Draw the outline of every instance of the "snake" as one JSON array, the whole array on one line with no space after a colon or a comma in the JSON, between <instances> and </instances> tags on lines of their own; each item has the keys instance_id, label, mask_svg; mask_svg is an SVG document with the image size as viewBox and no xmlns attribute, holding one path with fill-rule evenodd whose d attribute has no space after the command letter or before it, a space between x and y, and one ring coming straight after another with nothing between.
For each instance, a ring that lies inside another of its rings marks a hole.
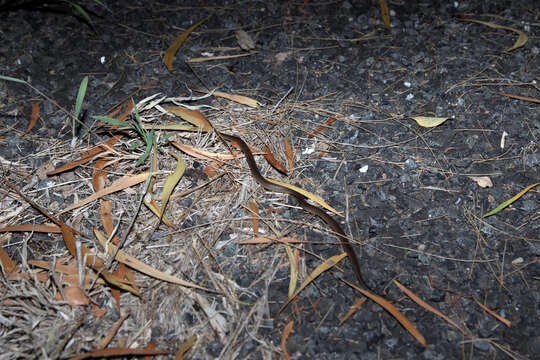
<instances>
[{"instance_id":1,"label":"snake","mask_svg":"<svg viewBox=\"0 0 540 360\"><path fill-rule=\"evenodd\" d=\"M240 137L216 131L219 136L226 140L237 143L245 157L252 176L256 182L268 191L282 193L293 196L304 210L318 217L326 223L333 231L339 239L343 250L346 254L350 262L357 280L360 285L367 290L372 291L363 279L362 274L356 253L342 228L336 220L322 209L307 202L305 196L298 192L289 188L269 181L260 173L252 152L247 144Z\"/></svg>"}]
</instances>

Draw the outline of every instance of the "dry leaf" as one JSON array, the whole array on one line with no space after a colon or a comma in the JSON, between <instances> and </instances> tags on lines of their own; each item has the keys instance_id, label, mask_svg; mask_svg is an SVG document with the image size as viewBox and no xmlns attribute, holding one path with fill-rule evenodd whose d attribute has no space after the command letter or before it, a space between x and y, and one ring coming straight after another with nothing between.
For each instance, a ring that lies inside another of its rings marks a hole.
<instances>
[{"instance_id":1,"label":"dry leaf","mask_svg":"<svg viewBox=\"0 0 540 360\"><path fill-rule=\"evenodd\" d=\"M345 316L340 320L339 325L340 326L358 310L363 304L367 299L366 297L362 297L353 304Z\"/></svg>"},{"instance_id":2,"label":"dry leaf","mask_svg":"<svg viewBox=\"0 0 540 360\"><path fill-rule=\"evenodd\" d=\"M308 198L330 211L339 216L343 215L333 208L323 200L317 196L303 189L296 186L290 184L284 183L280 181L268 178L265 178L267 181L286 187L295 191L303 195Z\"/></svg>"},{"instance_id":3,"label":"dry leaf","mask_svg":"<svg viewBox=\"0 0 540 360\"><path fill-rule=\"evenodd\" d=\"M286 342L288 337L293 331L294 322L292 319L285 327L283 331L281 342L281 347L283 352L283 356L284 356L286 360L291 360L291 358L289 354L288 353L286 346Z\"/></svg>"},{"instance_id":4,"label":"dry leaf","mask_svg":"<svg viewBox=\"0 0 540 360\"><path fill-rule=\"evenodd\" d=\"M22 225L17 225L0 228L0 232L34 232L55 233L61 233L60 227L56 225L44 225L24 224L20 224Z\"/></svg>"},{"instance_id":5,"label":"dry leaf","mask_svg":"<svg viewBox=\"0 0 540 360\"><path fill-rule=\"evenodd\" d=\"M12 261L8 254L4 251L2 247L0 245L0 264L2 267L4 273L8 275L19 271L19 267Z\"/></svg>"},{"instance_id":6,"label":"dry leaf","mask_svg":"<svg viewBox=\"0 0 540 360\"><path fill-rule=\"evenodd\" d=\"M172 70L172 64L174 57L179 49L190 34L199 26L208 20L210 16L192 26L175 39L175 40L166 51L164 57L164 63L170 72L174 71Z\"/></svg>"},{"instance_id":7,"label":"dry leaf","mask_svg":"<svg viewBox=\"0 0 540 360\"><path fill-rule=\"evenodd\" d=\"M28 125L26 131L25 129L25 134L28 134L35 125L36 124L39 117L39 104L35 102L34 101L31 105L32 111L31 118Z\"/></svg>"},{"instance_id":8,"label":"dry leaf","mask_svg":"<svg viewBox=\"0 0 540 360\"><path fill-rule=\"evenodd\" d=\"M129 255L122 250L117 250L116 246L110 243L107 243L107 237L98 230L94 228L94 233L96 237L105 250L109 255L116 253L115 261L116 260L125 264L133 269L152 277L161 280L187 287L195 288L206 291L213 292L213 291L192 283L162 272L157 270L146 264Z\"/></svg>"},{"instance_id":9,"label":"dry leaf","mask_svg":"<svg viewBox=\"0 0 540 360\"><path fill-rule=\"evenodd\" d=\"M288 164L289 171L290 169L291 171L294 167L294 152L292 147L290 143L287 139L288 138L284 138L284 142L285 154Z\"/></svg>"},{"instance_id":10,"label":"dry leaf","mask_svg":"<svg viewBox=\"0 0 540 360\"><path fill-rule=\"evenodd\" d=\"M321 274L326 271L330 269L338 263L344 258L347 257L347 253L341 253L343 254L333 256L324 261L323 263L317 266L315 270L310 274L306 278L302 284L294 294L290 296L283 306L281 307L280 312L298 295L301 291Z\"/></svg>"},{"instance_id":11,"label":"dry leaf","mask_svg":"<svg viewBox=\"0 0 540 360\"><path fill-rule=\"evenodd\" d=\"M450 118L446 117L431 117L417 116L415 117L410 117L413 119L421 126L430 128L431 127L435 127L443 123L444 122L448 119Z\"/></svg>"},{"instance_id":12,"label":"dry leaf","mask_svg":"<svg viewBox=\"0 0 540 360\"><path fill-rule=\"evenodd\" d=\"M508 30L514 32L518 34L518 38L512 46L507 48L502 51L509 52L525 45L528 40L528 36L523 32L519 30L506 26L494 24L494 23L477 20L471 19L462 19L462 20L476 23L484 25L495 29L499 29Z\"/></svg>"},{"instance_id":13,"label":"dry leaf","mask_svg":"<svg viewBox=\"0 0 540 360\"><path fill-rule=\"evenodd\" d=\"M198 110L190 110L185 108L181 106L170 106L165 108L166 111L178 116L184 120L194 125L202 131L208 132L212 130L212 126L203 114Z\"/></svg>"},{"instance_id":14,"label":"dry leaf","mask_svg":"<svg viewBox=\"0 0 540 360\"><path fill-rule=\"evenodd\" d=\"M478 184L478 186L482 187L483 188L489 187L493 187L493 184L491 180L488 176L480 176L478 177L474 176L470 176L470 178Z\"/></svg>"},{"instance_id":15,"label":"dry leaf","mask_svg":"<svg viewBox=\"0 0 540 360\"><path fill-rule=\"evenodd\" d=\"M253 40L246 31L245 31L241 29L235 32L235 34L238 44L240 48L246 51L254 50L255 46L255 42Z\"/></svg>"},{"instance_id":16,"label":"dry leaf","mask_svg":"<svg viewBox=\"0 0 540 360\"><path fill-rule=\"evenodd\" d=\"M342 108L337 115L335 115L330 118L322 125L318 127L318 128L308 135L308 138L311 138L317 135L323 131L328 127L332 125L337 119L337 116L342 114L344 112L345 108Z\"/></svg>"},{"instance_id":17,"label":"dry leaf","mask_svg":"<svg viewBox=\"0 0 540 360\"><path fill-rule=\"evenodd\" d=\"M191 348L197 339L197 335L192 335L191 337L182 344L175 357L174 360L181 360L183 359L183 355Z\"/></svg>"},{"instance_id":18,"label":"dry leaf","mask_svg":"<svg viewBox=\"0 0 540 360\"><path fill-rule=\"evenodd\" d=\"M503 323L508 327L511 327L512 323L508 320L499 315L495 312L484 305L480 302L473 296L474 301L484 310L496 318Z\"/></svg>"},{"instance_id":19,"label":"dry leaf","mask_svg":"<svg viewBox=\"0 0 540 360\"><path fill-rule=\"evenodd\" d=\"M536 103L540 103L540 99L536 98L525 97L517 95L510 94L504 93L500 93L500 95L515 99Z\"/></svg>"},{"instance_id":20,"label":"dry leaf","mask_svg":"<svg viewBox=\"0 0 540 360\"><path fill-rule=\"evenodd\" d=\"M246 245L247 244L265 244L275 242L279 242L292 244L297 243L311 243L308 241L300 240L292 238L283 237L278 239L274 238L266 237L255 237L251 239L238 242L238 244Z\"/></svg>"},{"instance_id":21,"label":"dry leaf","mask_svg":"<svg viewBox=\"0 0 540 360\"><path fill-rule=\"evenodd\" d=\"M70 286L63 289L66 298L65 300L72 306L78 306L87 305L91 302L87 296L82 289L78 286Z\"/></svg>"},{"instance_id":22,"label":"dry leaf","mask_svg":"<svg viewBox=\"0 0 540 360\"><path fill-rule=\"evenodd\" d=\"M291 248L289 245L285 244L285 249L288 256L289 263L290 269L290 277L288 294L288 298L294 297L293 296L296 288L298 277L298 268L296 260Z\"/></svg>"},{"instance_id":23,"label":"dry leaf","mask_svg":"<svg viewBox=\"0 0 540 360\"><path fill-rule=\"evenodd\" d=\"M252 225L254 234L257 238L258 235L259 229L259 220L258 209L256 204L252 199L249 203L249 207L253 215L252 221Z\"/></svg>"},{"instance_id":24,"label":"dry leaf","mask_svg":"<svg viewBox=\"0 0 540 360\"><path fill-rule=\"evenodd\" d=\"M341 280L375 302L381 306L391 314L423 347L428 347L425 339L423 336L414 326L395 306L385 299L366 290L362 289L355 285L344 280Z\"/></svg>"},{"instance_id":25,"label":"dry leaf","mask_svg":"<svg viewBox=\"0 0 540 360\"><path fill-rule=\"evenodd\" d=\"M465 331L452 320L450 318L428 304L421 299L419 297L396 280L394 279L393 281L395 285L399 287L402 291L414 301L421 306L437 315L459 330L463 334L465 335Z\"/></svg>"},{"instance_id":26,"label":"dry leaf","mask_svg":"<svg viewBox=\"0 0 540 360\"><path fill-rule=\"evenodd\" d=\"M270 148L267 146L265 146L265 152L264 156L268 163L277 170L285 175L288 175L287 170L287 169L282 166L273 155Z\"/></svg>"},{"instance_id":27,"label":"dry leaf","mask_svg":"<svg viewBox=\"0 0 540 360\"><path fill-rule=\"evenodd\" d=\"M85 205L91 202L104 196L124 189L140 183L145 181L149 175L149 173L141 173L136 175L127 175L113 182L110 186L99 191L73 205L62 211L57 215L59 215Z\"/></svg>"},{"instance_id":28,"label":"dry leaf","mask_svg":"<svg viewBox=\"0 0 540 360\"><path fill-rule=\"evenodd\" d=\"M386 28L390 31L391 30L390 23L390 13L387 5L385 0L379 0L380 7L381 11L381 15Z\"/></svg>"}]
</instances>

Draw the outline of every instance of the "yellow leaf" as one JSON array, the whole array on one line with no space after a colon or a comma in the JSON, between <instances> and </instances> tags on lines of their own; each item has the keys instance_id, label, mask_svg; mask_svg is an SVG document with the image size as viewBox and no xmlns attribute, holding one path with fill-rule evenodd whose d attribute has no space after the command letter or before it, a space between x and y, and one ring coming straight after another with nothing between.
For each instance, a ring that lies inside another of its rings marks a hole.
<instances>
[{"instance_id":1,"label":"yellow leaf","mask_svg":"<svg viewBox=\"0 0 540 360\"><path fill-rule=\"evenodd\" d=\"M289 287L288 294L288 298L289 298L293 297L294 291L295 291L298 278L298 270L297 265L295 259L295 257L291 248L288 244L285 244L285 248L288 256L290 267L291 274L290 277Z\"/></svg>"},{"instance_id":2,"label":"yellow leaf","mask_svg":"<svg viewBox=\"0 0 540 360\"><path fill-rule=\"evenodd\" d=\"M170 196L172 193L175 187L178 183L182 177L184 173L186 168L186 164L184 160L176 155L174 153L173 155L177 160L177 165L173 173L167 176L163 189L161 197L162 204L160 214L161 215L163 214Z\"/></svg>"},{"instance_id":3,"label":"yellow leaf","mask_svg":"<svg viewBox=\"0 0 540 360\"><path fill-rule=\"evenodd\" d=\"M175 40L166 51L164 57L164 63L172 74L172 62L176 53L190 34L199 26L205 22L209 19L211 15L196 24L192 26L179 36Z\"/></svg>"},{"instance_id":4,"label":"yellow leaf","mask_svg":"<svg viewBox=\"0 0 540 360\"><path fill-rule=\"evenodd\" d=\"M317 196L303 189L296 186L290 184L284 183L280 181L268 178L266 178L267 181L286 187L295 191L303 195L308 198L330 211L339 216L344 216L341 214L323 200Z\"/></svg>"},{"instance_id":5,"label":"yellow leaf","mask_svg":"<svg viewBox=\"0 0 540 360\"><path fill-rule=\"evenodd\" d=\"M518 38L512 46L507 48L502 51L506 52L509 52L523 46L528 40L528 36L523 32L519 30L509 27L488 22L478 20L470 19L463 19L463 20L480 24L493 28L498 29L508 30L514 32L518 34Z\"/></svg>"},{"instance_id":6,"label":"yellow leaf","mask_svg":"<svg viewBox=\"0 0 540 360\"><path fill-rule=\"evenodd\" d=\"M162 215L162 210L152 198L150 194L148 192L144 197L143 201L146 206L166 225L170 227L174 227L170 222L166 216Z\"/></svg>"},{"instance_id":7,"label":"yellow leaf","mask_svg":"<svg viewBox=\"0 0 540 360\"><path fill-rule=\"evenodd\" d=\"M198 127L196 127L183 124L168 124L166 125L144 125L144 129L148 130L151 129L159 130L178 131L192 131L196 132L202 130Z\"/></svg>"},{"instance_id":8,"label":"yellow leaf","mask_svg":"<svg viewBox=\"0 0 540 360\"><path fill-rule=\"evenodd\" d=\"M212 126L203 114L198 110L190 110L185 108L181 106L171 106L165 108L166 111L171 113L180 117L184 120L198 127L202 131L208 132L212 130Z\"/></svg>"},{"instance_id":9,"label":"yellow leaf","mask_svg":"<svg viewBox=\"0 0 540 360\"><path fill-rule=\"evenodd\" d=\"M425 127L435 127L441 124L447 120L448 119L450 118L446 117L431 117L418 116L410 118L414 119L420 126Z\"/></svg>"},{"instance_id":10,"label":"yellow leaf","mask_svg":"<svg viewBox=\"0 0 540 360\"><path fill-rule=\"evenodd\" d=\"M192 283L159 271L133 257L121 250L117 251L117 247L111 243L107 243L107 237L98 230L94 229L96 237L107 253L110 255L116 252L116 260L125 264L133 269L152 277L161 280L187 287L195 288L206 291L213 292L213 291Z\"/></svg>"},{"instance_id":11,"label":"yellow leaf","mask_svg":"<svg viewBox=\"0 0 540 360\"><path fill-rule=\"evenodd\" d=\"M281 307L280 312L308 285L314 280L321 274L334 266L340 261L347 256L346 252L341 254L333 256L328 259L321 264L310 274L308 276L302 284L298 289L293 295L289 297L285 304Z\"/></svg>"},{"instance_id":12,"label":"yellow leaf","mask_svg":"<svg viewBox=\"0 0 540 360\"><path fill-rule=\"evenodd\" d=\"M379 2L381 10L381 15L383 19L384 23L386 27L389 31L391 30L390 23L390 15L389 10L387 4L385 0L379 0Z\"/></svg>"}]
</instances>

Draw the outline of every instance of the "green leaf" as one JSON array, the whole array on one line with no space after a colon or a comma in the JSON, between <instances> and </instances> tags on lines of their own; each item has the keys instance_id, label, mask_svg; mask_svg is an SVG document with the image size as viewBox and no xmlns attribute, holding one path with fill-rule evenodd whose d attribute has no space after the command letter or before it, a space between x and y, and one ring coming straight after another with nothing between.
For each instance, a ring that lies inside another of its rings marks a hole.
<instances>
[{"instance_id":1,"label":"green leaf","mask_svg":"<svg viewBox=\"0 0 540 360\"><path fill-rule=\"evenodd\" d=\"M78 4L71 1L67 1L85 20L89 23L92 28L94 28L93 22L92 21L88 13L79 5Z\"/></svg>"},{"instance_id":2,"label":"green leaf","mask_svg":"<svg viewBox=\"0 0 540 360\"><path fill-rule=\"evenodd\" d=\"M103 116L93 116L93 118L98 120L101 121L112 124L130 128L130 129L137 130L133 125L127 122L112 118Z\"/></svg>"},{"instance_id":3,"label":"green leaf","mask_svg":"<svg viewBox=\"0 0 540 360\"><path fill-rule=\"evenodd\" d=\"M76 100L74 116L77 119L79 119L79 115L81 110L88 84L88 76L87 76L85 77L84 77L80 85Z\"/></svg>"},{"instance_id":4,"label":"green leaf","mask_svg":"<svg viewBox=\"0 0 540 360\"><path fill-rule=\"evenodd\" d=\"M527 192L531 189L540 184L540 183L536 183L529 186L510 199L502 203L497 207L483 216L483 218L493 215L499 212L520 198Z\"/></svg>"},{"instance_id":5,"label":"green leaf","mask_svg":"<svg viewBox=\"0 0 540 360\"><path fill-rule=\"evenodd\" d=\"M149 156L150 155L154 140L154 130L152 130L150 134L146 134L145 140L146 142L146 146L145 153L144 153L138 158L135 166L138 166L144 162Z\"/></svg>"},{"instance_id":6,"label":"green leaf","mask_svg":"<svg viewBox=\"0 0 540 360\"><path fill-rule=\"evenodd\" d=\"M17 78L6 76L0 75L0 79L24 84L29 84L25 81Z\"/></svg>"}]
</instances>

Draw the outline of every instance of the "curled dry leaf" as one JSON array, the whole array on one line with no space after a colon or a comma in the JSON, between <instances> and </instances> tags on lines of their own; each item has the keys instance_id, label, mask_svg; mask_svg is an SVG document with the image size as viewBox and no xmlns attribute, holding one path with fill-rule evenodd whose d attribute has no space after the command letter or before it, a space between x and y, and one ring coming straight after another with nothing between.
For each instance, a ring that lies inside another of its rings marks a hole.
<instances>
[{"instance_id":1,"label":"curled dry leaf","mask_svg":"<svg viewBox=\"0 0 540 360\"><path fill-rule=\"evenodd\" d=\"M478 185L479 186L483 188L489 187L493 187L493 184L490 178L486 176L474 177L476 176L470 176L471 179L475 181Z\"/></svg>"},{"instance_id":2,"label":"curled dry leaf","mask_svg":"<svg viewBox=\"0 0 540 360\"><path fill-rule=\"evenodd\" d=\"M496 29L500 29L507 30L514 32L518 34L518 38L513 45L503 50L505 52L509 52L514 50L525 45L528 40L528 36L523 32L519 30L506 26L500 25L493 23L479 20L471 19L461 19L463 20L480 24Z\"/></svg>"},{"instance_id":3,"label":"curled dry leaf","mask_svg":"<svg viewBox=\"0 0 540 360\"><path fill-rule=\"evenodd\" d=\"M166 51L164 57L164 63L170 72L174 71L172 70L172 64L174 57L182 45L191 33L199 26L208 20L210 16L192 26L175 39L175 40Z\"/></svg>"}]
</instances>

